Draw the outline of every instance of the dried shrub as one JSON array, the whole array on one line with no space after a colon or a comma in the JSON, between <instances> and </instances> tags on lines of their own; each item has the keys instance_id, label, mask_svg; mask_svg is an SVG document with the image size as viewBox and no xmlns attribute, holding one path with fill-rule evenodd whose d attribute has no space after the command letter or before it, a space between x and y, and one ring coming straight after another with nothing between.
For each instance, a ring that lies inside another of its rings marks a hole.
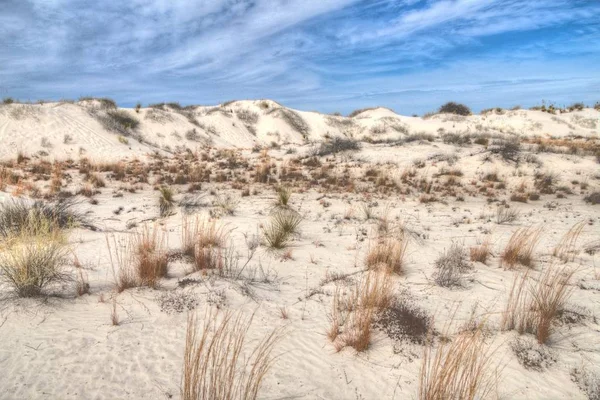
<instances>
[{"instance_id":1,"label":"dried shrub","mask_svg":"<svg viewBox=\"0 0 600 400\"><path fill-rule=\"evenodd\" d=\"M509 161L518 162L521 150L521 146L519 140L515 138L511 139L501 140L494 140L488 148L488 150L495 154L499 154L505 161Z\"/></svg>"},{"instance_id":2,"label":"dried shrub","mask_svg":"<svg viewBox=\"0 0 600 400\"><path fill-rule=\"evenodd\" d=\"M246 109L241 109L236 111L236 114L237 118L246 123L251 124L255 124L257 123L259 118L259 114L253 111Z\"/></svg>"},{"instance_id":3,"label":"dried shrub","mask_svg":"<svg viewBox=\"0 0 600 400\"><path fill-rule=\"evenodd\" d=\"M49 224L50 228L58 228L62 229L82 225L87 227L94 228L86 220L83 215L75 209L78 203L72 199L62 199L56 202L49 203L41 201L30 202L25 200L16 200L6 201L0 204L0 236L6 236L12 233L18 233L37 225L42 221Z\"/></svg>"},{"instance_id":4,"label":"dried shrub","mask_svg":"<svg viewBox=\"0 0 600 400\"><path fill-rule=\"evenodd\" d=\"M436 271L434 274L434 280L439 286L446 287L457 287L463 285L463 279L462 275L469 270L472 269L472 265L468 261L468 256L464 246L456 242L451 245L449 249L445 251L437 258L435 263Z\"/></svg>"},{"instance_id":5,"label":"dried shrub","mask_svg":"<svg viewBox=\"0 0 600 400\"><path fill-rule=\"evenodd\" d=\"M500 205L497 209L496 214L496 224L502 224L515 222L519 219L520 212L519 210L510 208L507 206Z\"/></svg>"},{"instance_id":6,"label":"dried shrub","mask_svg":"<svg viewBox=\"0 0 600 400\"><path fill-rule=\"evenodd\" d=\"M521 365L523 365L526 369L530 369L540 371L548 367L556 362L556 357L550 349L534 340L530 340L529 338L518 338L510 344L510 346Z\"/></svg>"},{"instance_id":7,"label":"dried shrub","mask_svg":"<svg viewBox=\"0 0 600 400\"><path fill-rule=\"evenodd\" d=\"M593 205L595 205L600 204L600 192L594 192L584 197L584 201Z\"/></svg>"}]
</instances>

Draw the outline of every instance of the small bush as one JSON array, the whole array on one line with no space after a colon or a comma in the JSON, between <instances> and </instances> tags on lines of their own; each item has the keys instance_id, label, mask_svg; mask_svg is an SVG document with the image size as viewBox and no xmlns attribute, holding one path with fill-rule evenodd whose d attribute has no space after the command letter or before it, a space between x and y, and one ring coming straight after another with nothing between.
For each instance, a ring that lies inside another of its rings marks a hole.
<instances>
[{"instance_id":1,"label":"small bush","mask_svg":"<svg viewBox=\"0 0 600 400\"><path fill-rule=\"evenodd\" d=\"M259 118L259 114L250 110L245 109L241 109L236 111L236 116L242 121L243 121L248 124L255 124L257 123Z\"/></svg>"},{"instance_id":2,"label":"small bush","mask_svg":"<svg viewBox=\"0 0 600 400\"><path fill-rule=\"evenodd\" d=\"M578 103L574 103L567 107L568 110L571 111L582 111L585 107L584 103L580 102L576 102Z\"/></svg>"},{"instance_id":3,"label":"small bush","mask_svg":"<svg viewBox=\"0 0 600 400\"><path fill-rule=\"evenodd\" d=\"M584 197L584 201L593 205L595 205L600 204L600 192L594 192Z\"/></svg>"},{"instance_id":4,"label":"small bush","mask_svg":"<svg viewBox=\"0 0 600 400\"><path fill-rule=\"evenodd\" d=\"M192 141L199 141L200 139L200 137L196 129L194 128L192 129L187 131L185 134L186 139Z\"/></svg>"},{"instance_id":5,"label":"small bush","mask_svg":"<svg viewBox=\"0 0 600 400\"><path fill-rule=\"evenodd\" d=\"M505 161L509 161L518 162L521 149L520 142L516 139L512 139L508 140L494 140L488 148L491 152L495 154L499 154Z\"/></svg>"},{"instance_id":6,"label":"small bush","mask_svg":"<svg viewBox=\"0 0 600 400\"><path fill-rule=\"evenodd\" d=\"M357 141L352 139L339 137L334 137L333 139L327 142L322 142L315 155L322 156L333 154L344 151L356 151L360 149L360 143Z\"/></svg>"},{"instance_id":7,"label":"small bush","mask_svg":"<svg viewBox=\"0 0 600 400\"><path fill-rule=\"evenodd\" d=\"M290 109L279 108L271 110L278 113L285 122L296 131L300 133L306 140L310 131L310 127L301 116L300 114Z\"/></svg>"},{"instance_id":8,"label":"small bush","mask_svg":"<svg viewBox=\"0 0 600 400\"><path fill-rule=\"evenodd\" d=\"M21 200L6 201L0 205L0 236L6 236L12 233L17 233L38 225L40 221L46 221L50 226L50 228L66 228L75 226L80 224L91 227L85 220L84 216L74 209L77 203L72 199L64 199L53 203L48 203L41 201L29 202Z\"/></svg>"},{"instance_id":9,"label":"small bush","mask_svg":"<svg viewBox=\"0 0 600 400\"><path fill-rule=\"evenodd\" d=\"M7 105L15 103L15 100L13 98L9 97L5 97L2 102L3 104Z\"/></svg>"},{"instance_id":10,"label":"small bush","mask_svg":"<svg viewBox=\"0 0 600 400\"><path fill-rule=\"evenodd\" d=\"M434 280L439 286L446 287L458 287L463 285L462 274L466 272L472 268L472 266L468 261L468 256L466 251L463 246L457 243L452 243L451 247L437 258L435 265L437 270L434 274Z\"/></svg>"},{"instance_id":11,"label":"small bush","mask_svg":"<svg viewBox=\"0 0 600 400\"><path fill-rule=\"evenodd\" d=\"M421 345L425 344L428 335L433 329L433 318L424 311L407 299L398 299L389 306L380 312L375 321L374 326L387 334L391 339L399 341L407 341Z\"/></svg>"},{"instance_id":12,"label":"small bush","mask_svg":"<svg viewBox=\"0 0 600 400\"><path fill-rule=\"evenodd\" d=\"M438 113L444 113L460 115L465 116L471 115L471 112L470 108L463 104L458 103L454 102L448 102L440 107L438 111Z\"/></svg>"},{"instance_id":13,"label":"small bush","mask_svg":"<svg viewBox=\"0 0 600 400\"><path fill-rule=\"evenodd\" d=\"M520 215L520 211L516 209L510 208L507 206L500 205L497 209L496 216L496 223L499 224L511 223L517 221Z\"/></svg>"},{"instance_id":14,"label":"small bush","mask_svg":"<svg viewBox=\"0 0 600 400\"><path fill-rule=\"evenodd\" d=\"M462 145L470 144L471 143L469 135L463 134L452 133L448 133L442 136L442 141L447 144Z\"/></svg>"},{"instance_id":15,"label":"small bush","mask_svg":"<svg viewBox=\"0 0 600 400\"><path fill-rule=\"evenodd\" d=\"M104 113L98 113L94 114L98 120L106 130L114 131L126 136L128 135L139 126L139 120L131 115L126 111L122 110L110 110Z\"/></svg>"}]
</instances>

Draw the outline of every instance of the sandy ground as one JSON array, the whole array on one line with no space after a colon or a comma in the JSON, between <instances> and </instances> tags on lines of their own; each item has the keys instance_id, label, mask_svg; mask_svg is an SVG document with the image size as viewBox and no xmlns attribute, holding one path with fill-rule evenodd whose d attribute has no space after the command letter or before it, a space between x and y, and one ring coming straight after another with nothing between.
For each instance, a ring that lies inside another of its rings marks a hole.
<instances>
[{"instance_id":1,"label":"sandy ground","mask_svg":"<svg viewBox=\"0 0 600 400\"><path fill-rule=\"evenodd\" d=\"M159 399L179 397L187 318L190 311L202 318L210 306L256 314L247 338L253 344L274 328L285 326L286 334L276 348L277 362L266 377L260 399L417 399L423 345L393 339L377 328L366 351L360 353L349 347L338 352L326 335L335 285L344 283L323 282L332 273L347 274L347 286L364 272L366 252L376 242L381 221L412 231L402 273L393 276L394 293L409 297L442 328L452 316L457 327L474 317L487 320L489 346L495 349L493 363L502 367L494 396L507 399L582 399L587 397L573 377L573 369L584 367L594 372L600 363L600 249L600 206L584 202L584 196L600 191L600 168L593 154L564 151L535 152L533 144L521 152L535 154L538 162L509 162L494 154L486 160L486 145L443 143L442 134L483 132L504 137L585 140L598 140L600 112L591 109L560 115L524 110L466 117L439 115L427 119L399 116L386 109L369 110L351 119L298 111L309 128L306 133L296 131L279 116L275 102L243 101L215 108L201 106L190 111L204 129L189 122L188 116L167 108L160 122L147 118L152 109L124 110L140 119L140 126L124 145L117 133L106 130L88 111L94 104L0 105L0 159L22 179L4 185L0 201L31 196L33 185L43 194L50 191L50 180L37 180L27 166L8 162L20 152L31 158L26 163L71 159L76 164L63 166L61 190L76 193L85 183L76 166L84 156L96 162L139 159L149 163L156 151L168 161L179 145L207 155L211 180L189 194L190 183L172 184L177 202L194 195L200 203L191 213L205 218L216 217L230 234L229 246L245 264L247 254L246 237L260 234L277 200L274 184L253 182L253 165L268 156L275 168L273 183L281 180L282 172L328 136L387 139L425 132L436 138L398 144L364 142L359 151L319 157L338 182L347 172L353 180L351 189L316 178L286 182L292 192L290 206L302 216L300 231L285 251L274 252L261 245L248 264L248 272L236 280L191 273L187 261L173 258L159 288L133 288L117 294L111 252L126 238L145 224L165 230L171 251L181 248L183 212L178 206L170 217L159 218L157 179L169 169L149 174L148 184L116 179L108 172L98 172L107 182L94 197L96 205L80 195L78 207L98 230L74 228L69 235L70 246L90 286L89 294L76 296L73 283L50 288L46 298L17 299L6 286L1 286L0 321L0 399ZM576 270L564 314L572 316L559 319L546 348L554 361L539 370L524 367L511 347L519 333L500 330L500 320L515 275L528 268L521 266L511 271L500 265L500 256L512 233L522 226L542 228L531 273L535 278L547 269L565 265ZM474 261L460 288L439 287L434 281L436 259L455 242L469 249L487 238L491 239L491 255L485 264ZM566 264L551 255L564 234L579 221L585 226L577 241L575 259ZM523 187L525 193L537 192L535 175L556 172L555 190L525 203L509 199ZM251 167L224 167L219 164L218 149L231 149ZM516 222L497 224L495 214L502 201L521 212ZM435 185L428 194L401 180L402 173L410 171ZM249 130L235 112L248 109L259 116ZM447 185L447 175L438 175L444 168L462 171L457 187ZM220 213L219 200L228 196L237 202L232 215ZM248 179L217 182L213 175L233 170ZM368 177L370 169L398 185L389 190ZM483 175L495 171L505 188L486 183ZM259 154L249 149L273 142L281 146ZM195 128L201 139L188 140L184 133ZM116 303L119 325L111 324L111 311ZM191 309L175 310L175 304L184 302ZM435 195L438 201L423 201L424 195ZM370 208L374 218L367 219L363 208ZM183 279L194 280L183 288Z\"/></svg>"}]
</instances>

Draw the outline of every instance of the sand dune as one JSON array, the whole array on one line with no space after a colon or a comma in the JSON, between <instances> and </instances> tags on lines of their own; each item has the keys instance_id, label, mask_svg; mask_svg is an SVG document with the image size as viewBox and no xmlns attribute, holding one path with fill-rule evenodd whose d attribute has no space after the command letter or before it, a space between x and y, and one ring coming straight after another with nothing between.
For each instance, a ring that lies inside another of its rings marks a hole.
<instances>
[{"instance_id":1,"label":"sand dune","mask_svg":"<svg viewBox=\"0 0 600 400\"><path fill-rule=\"evenodd\" d=\"M274 347L275 362L264 378L258 399L398 399L427 397L419 374L428 359L444 349L456 357L451 345L471 337L479 355L491 352L485 368L493 388L488 392L479 387L474 398L549 399L593 398L598 392L600 285L600 112L592 109L555 114L525 109L468 116L441 114L425 118L404 116L384 108L364 110L351 118L290 109L269 100L240 101L209 107L114 108L95 99L80 102L0 105L0 266L10 265L10 251L39 243L34 235L23 244L10 235L17 223L3 219L10 204L30 205L36 199L52 207L61 199L71 199L79 216L63 226L66 254L58 265L65 275L42 287L37 297L21 297L7 278L0 282L0 399L159 399L180 397L188 315L195 314L201 325L209 308L255 316L245 335L245 355L275 328L284 334ZM153 281L138 276L141 256L131 239L141 240L145 228L158 233L150 253L164 261L166 272ZM539 320L544 302L535 295L557 271L561 273L551 287L564 283L565 295L549 318L549 336L543 340ZM527 273L523 315L533 317L533 325L521 330L507 323L512 284ZM531 257L520 253L512 265L506 249L515 232L531 232ZM195 219L221 227L224 237L213 245L192 229ZM270 234L279 217L301 220L277 246ZM380 278L389 302L366 297ZM132 287L122 288L120 275L129 264L135 276ZM361 345L360 334L370 332Z\"/></svg>"}]
</instances>

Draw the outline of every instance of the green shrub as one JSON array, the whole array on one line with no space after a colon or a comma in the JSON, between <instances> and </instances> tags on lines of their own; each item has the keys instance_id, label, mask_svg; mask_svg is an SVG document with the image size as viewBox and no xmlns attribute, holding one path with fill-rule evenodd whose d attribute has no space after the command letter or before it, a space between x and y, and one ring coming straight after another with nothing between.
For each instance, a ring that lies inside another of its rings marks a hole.
<instances>
[{"instance_id":1,"label":"green shrub","mask_svg":"<svg viewBox=\"0 0 600 400\"><path fill-rule=\"evenodd\" d=\"M448 102L440 107L438 111L438 113L446 113L459 115L466 116L471 115L471 111L470 108L463 104L458 103L454 102Z\"/></svg>"}]
</instances>

